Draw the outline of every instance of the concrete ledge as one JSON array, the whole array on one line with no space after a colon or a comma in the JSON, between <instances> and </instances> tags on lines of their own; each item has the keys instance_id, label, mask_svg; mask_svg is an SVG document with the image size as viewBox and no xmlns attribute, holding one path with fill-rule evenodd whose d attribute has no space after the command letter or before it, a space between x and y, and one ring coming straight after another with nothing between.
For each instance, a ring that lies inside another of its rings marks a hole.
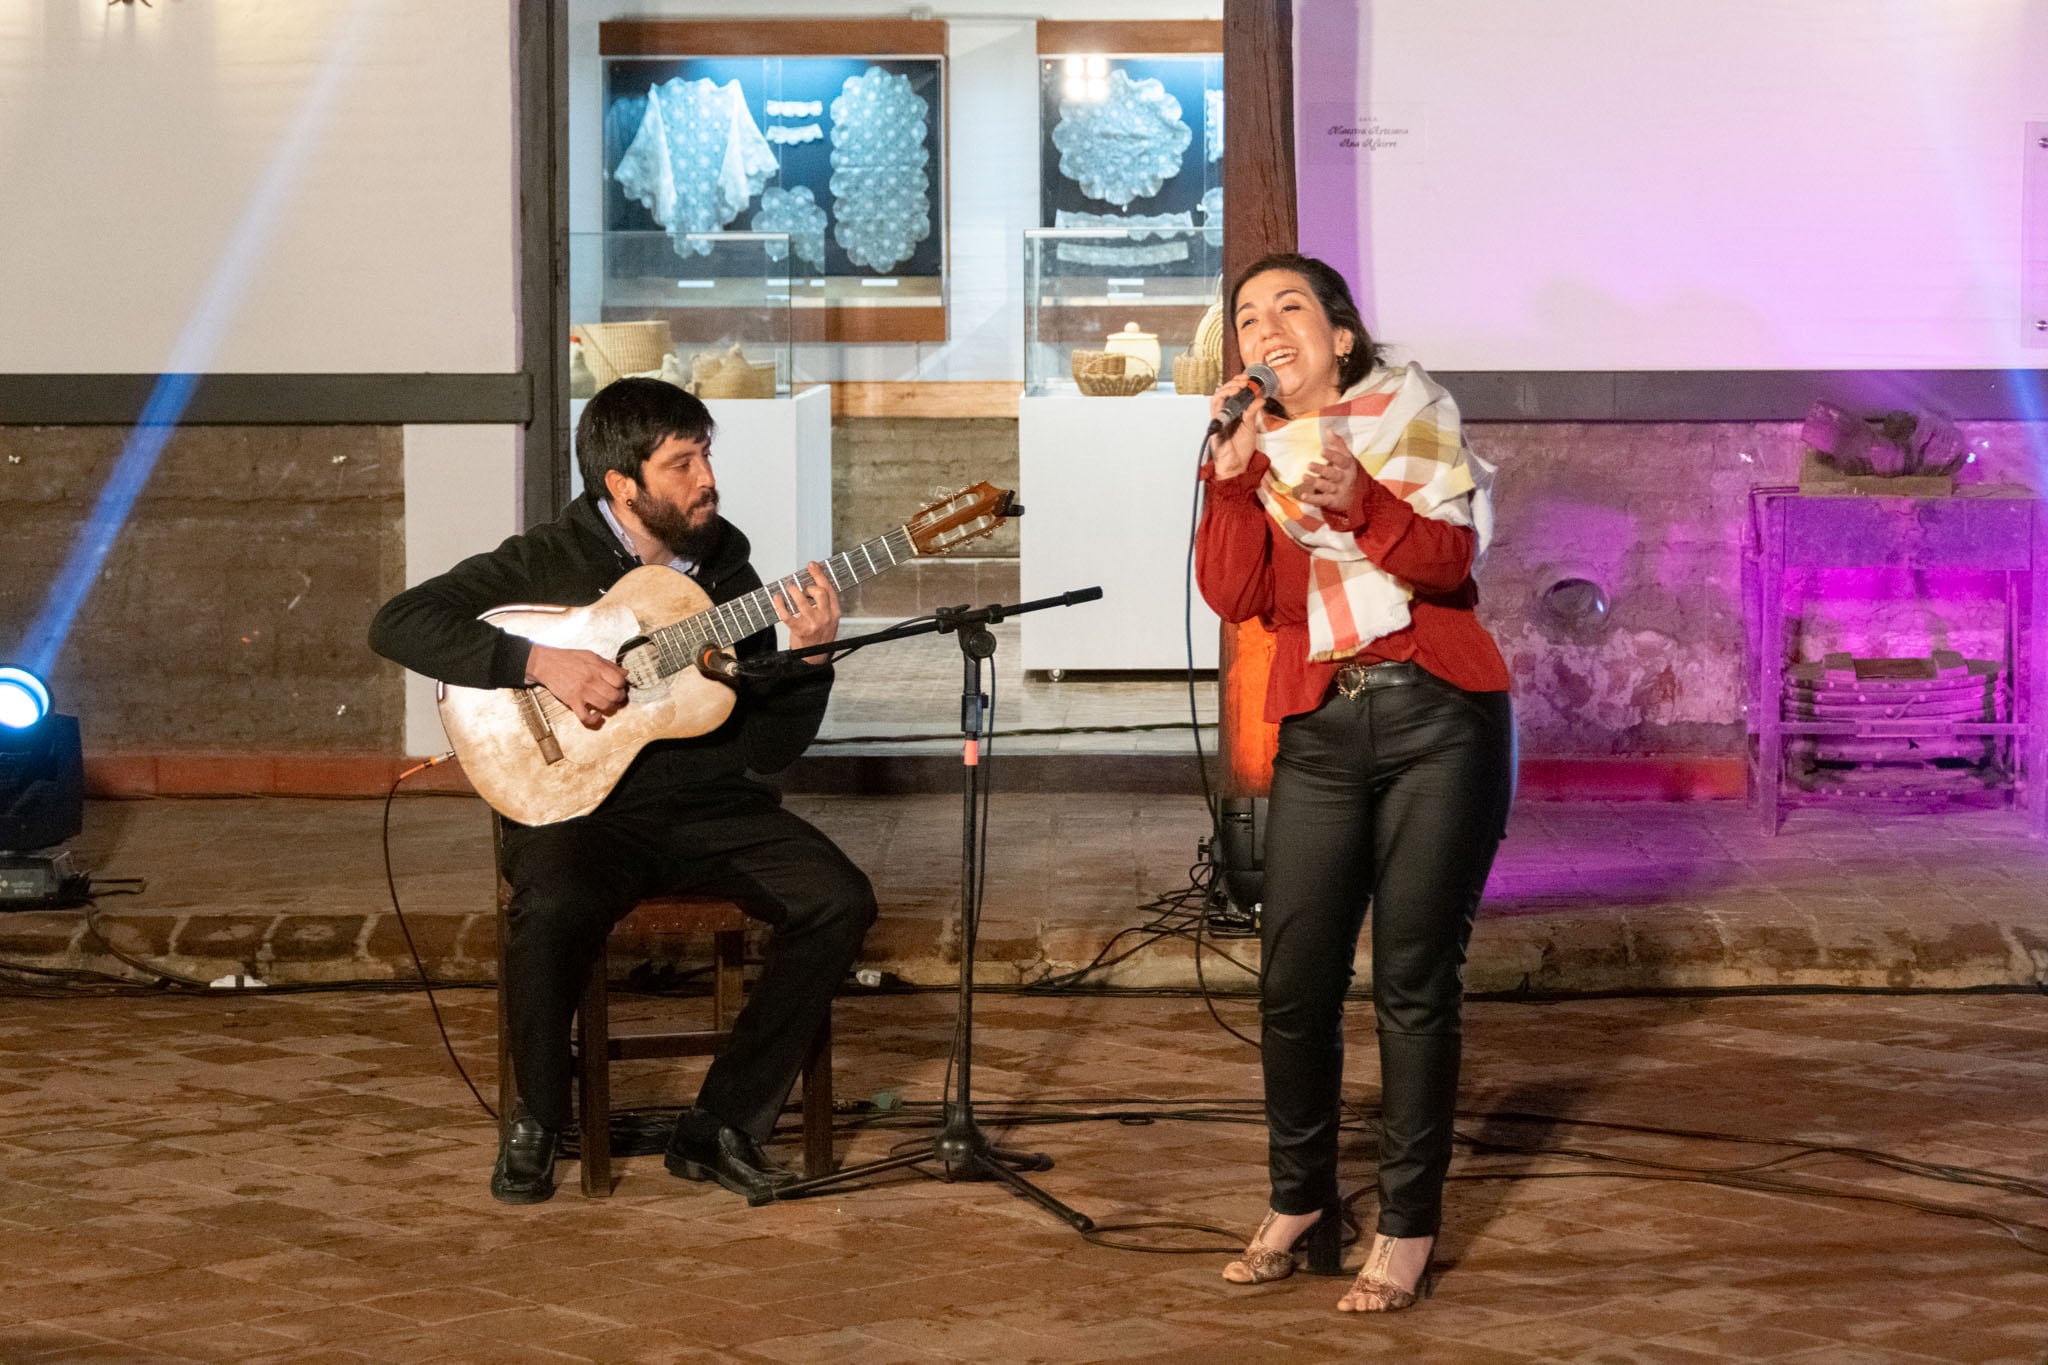
<instances>
[{"instance_id":1,"label":"concrete ledge","mask_svg":"<svg viewBox=\"0 0 2048 1365\"><path fill-rule=\"evenodd\" d=\"M1924 934L1852 918L1830 923L1804 916L1758 924L1666 906L1657 910L1589 909L1484 912L1465 969L1467 992L1485 995L1615 993L1786 987L1917 990L2048 986L2048 930L1994 921L1932 923ZM123 974L128 970L107 945L173 975L203 982L242 972L272 984L416 980L417 973L395 914L101 911L95 916L107 943L91 932L81 911L31 911L0 916L0 960L38 967ZM1050 919L986 926L977 959L977 981L990 987L1011 987L1081 969L1132 922ZM1095 987L1254 990L1261 953L1256 939L1205 939L1199 975L1192 941L1168 937L1090 978ZM951 921L885 906L861 961L911 985L943 987L958 981L958 936ZM495 919L492 911L409 915L408 924L428 974L437 982L489 983L495 980ZM700 966L706 944L683 935L674 939L614 939L611 956L613 974ZM1362 945L1355 962L1354 994L1370 995L1370 951Z\"/></svg>"},{"instance_id":2,"label":"concrete ledge","mask_svg":"<svg viewBox=\"0 0 2048 1365\"><path fill-rule=\"evenodd\" d=\"M88 797L215 796L382 797L402 772L427 760L374 754L178 753L92 754L84 764ZM1679 801L1740 799L1744 793L1744 760L1727 754L1605 757L1530 757L1521 762L1519 796L1534 801ZM1065 791L1192 794L1202 789L1193 753L1005 752L998 743L996 770L1004 790L1045 793ZM952 749L918 753L882 753L837 746L808 752L784 777L790 792L874 795L953 792L959 788L959 759ZM402 785L405 792L473 793L458 763L449 762L411 775Z\"/></svg>"},{"instance_id":3,"label":"concrete ledge","mask_svg":"<svg viewBox=\"0 0 2048 1365\"><path fill-rule=\"evenodd\" d=\"M163 753L88 754L84 761L85 791L90 799L115 799L166 796L257 796L366 797L384 795L401 773L428 760L377 754ZM404 791L474 794L458 763L448 762L420 772L405 780Z\"/></svg>"},{"instance_id":4,"label":"concrete ledge","mask_svg":"<svg viewBox=\"0 0 2048 1365\"><path fill-rule=\"evenodd\" d=\"M1486 994L1830 987L1861 989L2040 988L2048 979L2048 843L2031 839L2021 812L1989 809L1936 816L1821 809L1795 811L1774 839L1739 802L1523 802L1516 807L1492 875L1464 974L1469 991ZM122 973L114 950L176 976L205 981L246 971L272 983L411 979L415 973L384 876L385 805L381 800L221 799L94 801L73 854L94 876L140 882L138 895L103 897L91 917L107 940L94 938L83 910L0 913L0 962ZM1197 795L1091 791L1025 792L997 787L977 978L997 988L1084 968L1121 933L1136 953L1094 977L1095 985L1248 988L1259 965L1255 941L1205 942L1201 955L1155 908L1181 895L1208 818ZM871 876L883 913L865 943L862 963L919 985L949 986L958 972L959 797L947 792L882 797L792 793L786 805L833 839ZM402 799L392 808L388 839L398 896L430 976L444 981L489 982L495 966L489 810L472 797ZM620 937L614 967L701 963L699 943ZM1359 954L1359 982L1370 981L1369 955Z\"/></svg>"}]
</instances>

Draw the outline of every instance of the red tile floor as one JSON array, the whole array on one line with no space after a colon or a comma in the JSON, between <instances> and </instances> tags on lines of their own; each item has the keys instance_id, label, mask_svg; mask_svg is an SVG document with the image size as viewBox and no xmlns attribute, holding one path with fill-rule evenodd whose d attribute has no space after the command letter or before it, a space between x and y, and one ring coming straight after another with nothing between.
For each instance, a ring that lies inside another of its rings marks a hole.
<instances>
[{"instance_id":1,"label":"red tile floor","mask_svg":"<svg viewBox=\"0 0 2048 1365\"><path fill-rule=\"evenodd\" d=\"M423 996L403 993L183 997L159 993L37 995L17 986L0 1020L0 1360L15 1361L1335 1361L1558 1361L2043 1362L2048 1344L2048 999L2015 994L1602 999L1552 1005L1475 1002L1437 1295L1407 1314L1367 1319L1335 1313L1341 1282L1301 1276L1250 1291L1223 1284L1217 1271L1262 1207L1257 1058L1194 998L983 996L977 1009L976 1096L991 1131L1056 1159L1039 1183L1105 1225L1094 1243L997 1187L898 1174L824 1197L752 1210L724 1192L671 1179L654 1156L625 1158L613 1198L583 1199L572 1162L552 1203L514 1210L486 1195L494 1129L448 1066ZM933 992L841 1001L837 1075L844 1099L898 1098L891 1125L849 1107L838 1145L843 1160L873 1159L915 1134L942 1085L954 1000ZM1356 1107L1344 1165L1369 1221L1375 1074L1368 1014L1354 1011L1347 1099ZM455 1047L490 1094L491 995L471 988L441 996ZM648 1107L688 1097L689 1065L645 1063L627 1077L620 1101ZM1251 1006L1219 1000L1222 1018L1250 1030ZM664 1012L697 1004L642 997L633 1009Z\"/></svg>"}]
</instances>

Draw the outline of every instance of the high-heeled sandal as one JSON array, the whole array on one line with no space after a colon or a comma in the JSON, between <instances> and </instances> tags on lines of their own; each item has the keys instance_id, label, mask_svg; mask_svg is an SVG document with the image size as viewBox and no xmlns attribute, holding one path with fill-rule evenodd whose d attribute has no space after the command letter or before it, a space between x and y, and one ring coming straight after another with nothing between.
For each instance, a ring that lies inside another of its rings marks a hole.
<instances>
[{"instance_id":1,"label":"high-heeled sandal","mask_svg":"<svg viewBox=\"0 0 2048 1365\"><path fill-rule=\"evenodd\" d=\"M1405 1288L1377 1273L1369 1256L1367 1265L1359 1271L1351 1288L1339 1302L1339 1311L1372 1313L1402 1311L1431 1296L1433 1292L1435 1269L1434 1263L1426 1263L1414 1289ZM1377 1306L1354 1308L1345 1308L1345 1302L1359 1295L1370 1296Z\"/></svg>"},{"instance_id":2,"label":"high-heeled sandal","mask_svg":"<svg viewBox=\"0 0 2048 1365\"><path fill-rule=\"evenodd\" d=\"M1240 1258L1227 1264L1222 1273L1225 1280L1235 1284L1253 1285L1274 1282L1293 1274L1297 1265L1294 1247L1278 1248L1265 1244L1266 1234L1280 1214L1269 1211L1251 1242ZM1343 1207L1340 1202L1324 1208L1315 1222L1296 1239L1296 1245L1305 1244L1309 1273L1325 1276L1342 1276Z\"/></svg>"}]
</instances>

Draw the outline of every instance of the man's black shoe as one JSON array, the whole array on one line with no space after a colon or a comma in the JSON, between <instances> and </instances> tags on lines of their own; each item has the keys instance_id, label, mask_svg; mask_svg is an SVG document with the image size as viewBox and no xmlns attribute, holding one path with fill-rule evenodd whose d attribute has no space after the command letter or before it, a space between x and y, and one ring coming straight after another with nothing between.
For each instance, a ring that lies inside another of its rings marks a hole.
<instances>
[{"instance_id":1,"label":"man's black shoe","mask_svg":"<svg viewBox=\"0 0 2048 1365\"><path fill-rule=\"evenodd\" d=\"M545 1127L521 1106L515 1113L503 1136L491 1180L491 1193L498 1201L513 1204L531 1204L547 1201L555 1191L554 1169L559 1137L558 1132Z\"/></svg>"},{"instance_id":2,"label":"man's black shoe","mask_svg":"<svg viewBox=\"0 0 2048 1365\"><path fill-rule=\"evenodd\" d=\"M751 1206L772 1202L778 1189L797 1180L794 1173L771 1163L756 1140L747 1134L723 1124L714 1114L694 1107L679 1117L666 1152L665 1166L673 1175L696 1181L712 1180L747 1199Z\"/></svg>"}]
</instances>

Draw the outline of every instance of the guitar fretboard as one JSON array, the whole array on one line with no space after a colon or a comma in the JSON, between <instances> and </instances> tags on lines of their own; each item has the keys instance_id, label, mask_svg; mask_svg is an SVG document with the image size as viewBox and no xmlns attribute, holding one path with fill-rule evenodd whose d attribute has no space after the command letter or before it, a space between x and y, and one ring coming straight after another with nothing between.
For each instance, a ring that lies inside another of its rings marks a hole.
<instances>
[{"instance_id":1,"label":"guitar fretboard","mask_svg":"<svg viewBox=\"0 0 2048 1365\"><path fill-rule=\"evenodd\" d=\"M806 568L774 581L757 590L682 619L650 633L647 640L656 648L660 674L666 676L694 666L706 643L726 648L779 621L770 594L779 589L787 593L798 592L815 582ZM907 527L900 527L821 562L834 588L841 591L918 557Z\"/></svg>"}]
</instances>

